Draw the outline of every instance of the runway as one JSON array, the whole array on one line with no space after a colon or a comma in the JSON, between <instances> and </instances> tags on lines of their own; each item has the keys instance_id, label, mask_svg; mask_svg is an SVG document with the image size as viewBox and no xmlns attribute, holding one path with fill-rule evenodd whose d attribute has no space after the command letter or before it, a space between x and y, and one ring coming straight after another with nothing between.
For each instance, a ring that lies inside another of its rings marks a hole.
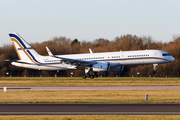
<instances>
[{"instance_id":1,"label":"runway","mask_svg":"<svg viewBox=\"0 0 180 120\"><path fill-rule=\"evenodd\" d=\"M7 87L7 91L26 91L24 90L33 91L39 91L50 90L54 91L65 90L153 90L170 89L180 89L180 86L60 86L56 87L58 86L48 87L49 86L45 87L41 87L27 86L22 86L16 87L6 86ZM3 91L3 87L5 86L2 86L0 87L0 91Z\"/></svg>"},{"instance_id":2,"label":"runway","mask_svg":"<svg viewBox=\"0 0 180 120\"><path fill-rule=\"evenodd\" d=\"M173 104L153 103L142 104L137 103L137 104L132 103L128 104L104 103L59 103L49 104L51 103L36 104L28 103L30 104L22 103L17 103L13 104L9 103L3 103L5 104L0 104L0 115L114 115L166 115L180 115L180 104L172 103ZM61 87L63 86L57 87L42 87L24 86L14 87L8 86L6 91L42 91L46 90L50 91L71 90L151 90L172 89L180 89L180 86L87 86L69 86ZM4 86L0 86L0 91L3 91Z\"/></svg>"},{"instance_id":3,"label":"runway","mask_svg":"<svg viewBox=\"0 0 180 120\"><path fill-rule=\"evenodd\" d=\"M73 103L67 104L69 103L51 104L22 104L24 103L16 104L12 104L6 103L8 104L0 104L0 115L86 115L105 115L103 114L109 115L107 114L116 115L156 115L180 115L180 104L165 104L159 103L161 104L156 103L138 104L131 103L133 104L126 104L106 103Z\"/></svg>"}]
</instances>

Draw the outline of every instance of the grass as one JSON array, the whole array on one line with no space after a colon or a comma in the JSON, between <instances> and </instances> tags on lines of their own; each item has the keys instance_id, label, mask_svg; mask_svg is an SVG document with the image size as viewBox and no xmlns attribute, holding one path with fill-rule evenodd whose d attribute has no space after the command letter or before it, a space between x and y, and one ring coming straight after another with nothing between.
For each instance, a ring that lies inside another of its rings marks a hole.
<instances>
[{"instance_id":1,"label":"grass","mask_svg":"<svg viewBox=\"0 0 180 120\"><path fill-rule=\"evenodd\" d=\"M180 93L180 89L178 90L100 90L80 91L14 91L0 92L1 100L0 98L0 103L178 103L180 102L180 98L179 93ZM145 100L145 95L148 94L148 101Z\"/></svg>"},{"instance_id":2,"label":"grass","mask_svg":"<svg viewBox=\"0 0 180 120\"><path fill-rule=\"evenodd\" d=\"M0 103L179 103L180 101L180 95L179 97L180 90L111 90L105 91L99 91L14 91L0 92L1 100L0 98ZM70 78L36 77L29 77L25 78L19 77L10 77L12 78L0 77L0 86L149 86L153 85L157 86L172 85L180 85L180 78L135 78L137 77L131 78L109 78L111 77L105 78L88 79L76 78ZM160 120L170 120L168 119L178 120L180 119L180 115L17 115L15 116L9 115L7 116L0 116L0 120L60 120L102 120L107 119L120 120L118 119L125 120L155 120L153 119ZM149 100L145 102L145 96L147 93L149 96Z\"/></svg>"},{"instance_id":3,"label":"grass","mask_svg":"<svg viewBox=\"0 0 180 120\"><path fill-rule=\"evenodd\" d=\"M18 115L16 116L0 116L0 119L3 120L107 120L105 119L114 120L169 120L173 119L174 120L178 120L180 119L180 115L24 115L20 116Z\"/></svg>"},{"instance_id":4,"label":"grass","mask_svg":"<svg viewBox=\"0 0 180 120\"><path fill-rule=\"evenodd\" d=\"M111 77L105 77L101 78L101 77L93 79L85 79L78 77L71 77L73 78L67 77L56 77L58 78L52 77L0 77L0 86L159 86L180 85L180 78L156 78L150 77L152 78L132 77L134 78L128 77L117 77L119 78Z\"/></svg>"}]
</instances>

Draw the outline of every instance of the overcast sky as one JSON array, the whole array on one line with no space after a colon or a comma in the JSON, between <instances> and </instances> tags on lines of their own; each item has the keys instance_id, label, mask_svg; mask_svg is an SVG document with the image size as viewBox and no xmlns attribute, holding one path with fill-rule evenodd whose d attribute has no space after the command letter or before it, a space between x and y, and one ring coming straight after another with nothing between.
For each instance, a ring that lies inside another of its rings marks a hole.
<instances>
[{"instance_id":1,"label":"overcast sky","mask_svg":"<svg viewBox=\"0 0 180 120\"><path fill-rule=\"evenodd\" d=\"M126 34L130 34L140 36L150 36L156 41L168 42L173 40L173 35L180 35L180 0L0 0L0 46L7 44L12 44L8 35L9 32L16 32L20 34L26 41L30 43L47 41L55 37L65 36L65 37L73 39L92 41L99 38L103 38L107 39L112 40L116 37Z\"/></svg>"}]
</instances>

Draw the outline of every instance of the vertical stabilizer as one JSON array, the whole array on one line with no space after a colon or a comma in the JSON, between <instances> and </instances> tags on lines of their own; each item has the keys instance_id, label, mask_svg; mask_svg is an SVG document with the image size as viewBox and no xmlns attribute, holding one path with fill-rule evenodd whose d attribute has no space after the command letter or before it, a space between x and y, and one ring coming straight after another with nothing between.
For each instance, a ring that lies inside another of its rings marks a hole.
<instances>
[{"instance_id":1,"label":"vertical stabilizer","mask_svg":"<svg viewBox=\"0 0 180 120\"><path fill-rule=\"evenodd\" d=\"M16 51L18 56L20 60L29 60L34 63L37 64L39 64L39 61L38 63L37 58L41 56L42 55L40 55L26 42L19 34L15 33L9 33L9 35Z\"/></svg>"}]
</instances>

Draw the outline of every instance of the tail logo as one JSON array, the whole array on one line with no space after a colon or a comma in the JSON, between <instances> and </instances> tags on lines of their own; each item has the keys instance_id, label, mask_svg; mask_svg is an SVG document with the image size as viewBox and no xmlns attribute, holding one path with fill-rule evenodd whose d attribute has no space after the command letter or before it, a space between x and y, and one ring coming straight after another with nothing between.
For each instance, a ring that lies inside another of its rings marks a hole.
<instances>
[{"instance_id":1,"label":"tail logo","mask_svg":"<svg viewBox=\"0 0 180 120\"><path fill-rule=\"evenodd\" d=\"M16 34L18 33L14 34L10 33L9 35L12 41L18 55L19 59L21 59L21 56L19 52L20 51L22 50L25 54L33 63L37 64L41 64L42 63L38 62L30 51L30 50L34 50L35 51L28 43L27 44L25 40L22 40L24 39L19 36L21 35ZM16 43L19 47L18 47L14 44Z\"/></svg>"}]
</instances>

